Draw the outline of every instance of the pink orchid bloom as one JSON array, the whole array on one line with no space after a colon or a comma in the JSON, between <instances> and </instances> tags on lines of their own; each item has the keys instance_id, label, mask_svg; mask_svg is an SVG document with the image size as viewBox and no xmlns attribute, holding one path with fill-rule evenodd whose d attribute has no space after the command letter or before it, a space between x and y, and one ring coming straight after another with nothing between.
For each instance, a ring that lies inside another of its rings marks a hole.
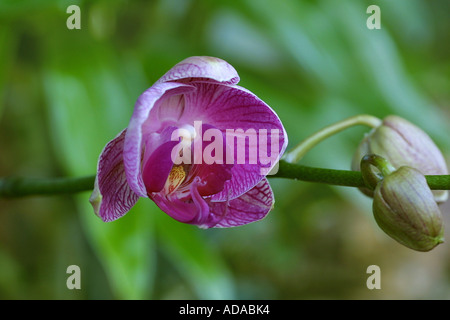
<instances>
[{"instance_id":1,"label":"pink orchid bloom","mask_svg":"<svg viewBox=\"0 0 450 320\"><path fill-rule=\"evenodd\" d=\"M181 222L196 225L202 228L239 226L264 218L273 207L274 197L266 176L274 167L286 149L288 139L284 128L279 118L271 108L251 92L237 85L239 77L235 69L225 61L211 57L190 57L177 64L139 97L128 126L106 145L99 157L95 187L90 199L96 214L105 222L116 220L128 212L140 197L147 197L153 200L159 208L173 218ZM178 163L174 158L183 156L184 161ZM270 152L270 162L266 157Z\"/></svg>"}]
</instances>

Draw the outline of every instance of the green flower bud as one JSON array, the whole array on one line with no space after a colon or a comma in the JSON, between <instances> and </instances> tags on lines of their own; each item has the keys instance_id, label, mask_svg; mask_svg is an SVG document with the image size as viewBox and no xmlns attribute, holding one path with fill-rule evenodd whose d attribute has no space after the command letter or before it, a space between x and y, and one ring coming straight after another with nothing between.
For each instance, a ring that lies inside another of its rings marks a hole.
<instances>
[{"instance_id":1,"label":"green flower bud","mask_svg":"<svg viewBox=\"0 0 450 320\"><path fill-rule=\"evenodd\" d=\"M407 166L418 169L423 175L445 175L449 173L443 155L435 144L425 132L405 119L391 115L382 120L382 124L371 131L361 142L353 158L352 165L352 170L360 170L360 161L363 156L367 154L377 154L389 161L393 167L398 168L403 166ZM448 192L444 190L437 190L433 192L436 202L443 202L447 200L448 196ZM359 189L367 195L373 196L373 191L366 189Z\"/></svg>"},{"instance_id":2,"label":"green flower bud","mask_svg":"<svg viewBox=\"0 0 450 320\"><path fill-rule=\"evenodd\" d=\"M382 230L398 242L412 249L419 251L428 251L434 248L438 244L443 242L443 229L442 216L437 204L423 174L414 168L404 166L384 177L377 185L374 192L373 211L374 216L377 223Z\"/></svg>"}]
</instances>

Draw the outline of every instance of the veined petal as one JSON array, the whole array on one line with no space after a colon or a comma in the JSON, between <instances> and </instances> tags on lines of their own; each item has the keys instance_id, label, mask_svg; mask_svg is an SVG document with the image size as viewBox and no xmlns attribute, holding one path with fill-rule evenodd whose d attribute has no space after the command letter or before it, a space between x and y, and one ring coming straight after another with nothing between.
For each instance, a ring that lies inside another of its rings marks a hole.
<instances>
[{"instance_id":1,"label":"veined petal","mask_svg":"<svg viewBox=\"0 0 450 320\"><path fill-rule=\"evenodd\" d=\"M94 190L90 198L90 201L94 208L95 213L105 222L116 220L125 214L132 208L139 198L128 185L123 162L123 149L126 132L126 128L115 138L108 143L103 150L99 158Z\"/></svg>"},{"instance_id":2,"label":"veined petal","mask_svg":"<svg viewBox=\"0 0 450 320\"><path fill-rule=\"evenodd\" d=\"M229 201L219 202L211 202L210 207L211 213L219 222L212 227L219 227L217 228L233 227L243 225L260 220L265 217L272 208L274 203L274 197L269 183L265 177L253 188L239 197Z\"/></svg>"},{"instance_id":3,"label":"veined petal","mask_svg":"<svg viewBox=\"0 0 450 320\"><path fill-rule=\"evenodd\" d=\"M171 81L188 80L197 80L194 78L199 78L216 81L221 83L230 84L235 84L239 82L239 77L235 69L225 61L216 57L200 56L194 56L186 59L177 64L156 82L158 83Z\"/></svg>"},{"instance_id":4,"label":"veined petal","mask_svg":"<svg viewBox=\"0 0 450 320\"><path fill-rule=\"evenodd\" d=\"M174 95L194 90L191 86L179 83L161 83L151 87L142 94L137 100L134 111L127 130L124 145L124 165L128 183L133 191L138 195L142 197L147 197L146 189L142 177L142 168L141 168L143 144L143 134L148 131L160 129L161 125L156 119L149 118L150 110L163 99ZM147 126L144 128L144 123Z\"/></svg>"},{"instance_id":5,"label":"veined petal","mask_svg":"<svg viewBox=\"0 0 450 320\"><path fill-rule=\"evenodd\" d=\"M226 182L223 191L213 196L213 201L223 201L236 198L256 185L275 165L281 157L287 147L288 139L284 128L277 114L265 103L251 92L240 87L210 83L195 82L190 84L198 90L185 94L184 113L180 120L183 123L192 123L199 121L209 124L222 131L226 137L227 153L233 149L233 155L227 155L226 164L233 164L231 180ZM266 152L265 158L261 157Z\"/></svg>"}]
</instances>

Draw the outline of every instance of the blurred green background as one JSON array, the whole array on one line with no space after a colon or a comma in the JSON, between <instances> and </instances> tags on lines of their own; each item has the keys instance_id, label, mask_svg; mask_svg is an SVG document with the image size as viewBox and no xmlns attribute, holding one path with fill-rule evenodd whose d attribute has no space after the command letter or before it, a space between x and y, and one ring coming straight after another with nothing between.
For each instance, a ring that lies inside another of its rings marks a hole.
<instances>
[{"instance_id":1,"label":"blurred green background","mask_svg":"<svg viewBox=\"0 0 450 320\"><path fill-rule=\"evenodd\" d=\"M241 75L240 84L255 93L276 110L289 133L290 148L316 130L352 115L367 113L381 117L396 113L424 128L450 160L449 126L450 122L450 4L448 0L342 1L248 0L239 1L177 0L145 1L106 0L98 1L0 0L0 176L52 177L89 175L95 173L98 156L105 144L128 124L137 97L177 62L194 55L217 56L231 63ZM143 199L124 217L106 225L95 216L88 202L90 192L72 196L36 197L21 199L0 199L0 299L450 299L450 243L444 243L428 253L418 253L399 245L377 228L371 213L371 200L352 188L336 187L289 180L270 179L276 198L276 207L264 221L237 228L201 230L172 220L147 199ZM348 170L355 147L368 128L354 127L323 142L302 160L303 164ZM372 3L381 7L381 30L369 30L366 26L367 8ZM68 30L66 8L73 3L81 8L81 30ZM73 264L81 267L81 290L68 290L66 268ZM381 268L381 290L368 290L366 267L374 264ZM448 230L450 208L442 206Z\"/></svg>"}]
</instances>

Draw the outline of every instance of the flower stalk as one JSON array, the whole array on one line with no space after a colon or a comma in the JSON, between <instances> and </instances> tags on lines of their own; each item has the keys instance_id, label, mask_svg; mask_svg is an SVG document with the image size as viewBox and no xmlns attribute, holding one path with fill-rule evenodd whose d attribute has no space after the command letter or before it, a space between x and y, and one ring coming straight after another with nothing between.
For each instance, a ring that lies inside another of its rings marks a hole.
<instances>
[{"instance_id":1,"label":"flower stalk","mask_svg":"<svg viewBox=\"0 0 450 320\"><path fill-rule=\"evenodd\" d=\"M94 184L95 176L86 176L84 177L39 178L12 177L0 178L0 198L8 198L29 196L38 195L48 195L69 194L92 190Z\"/></svg>"},{"instance_id":2,"label":"flower stalk","mask_svg":"<svg viewBox=\"0 0 450 320\"><path fill-rule=\"evenodd\" d=\"M69 194L87 191L91 191L94 185L95 176L57 178L44 178L40 179L34 178L24 178L14 177L0 178L0 198L8 198L38 195L48 195ZM267 176L269 178L283 178L309 182L351 187L366 187L362 174L358 171L341 170L318 168L289 163L281 159L279 163L279 169L276 174ZM426 178L428 185L432 190L450 190L450 175L428 175Z\"/></svg>"},{"instance_id":3,"label":"flower stalk","mask_svg":"<svg viewBox=\"0 0 450 320\"><path fill-rule=\"evenodd\" d=\"M300 161L305 155L308 152L319 143L333 135L353 126L360 125L365 125L374 128L378 127L382 122L382 120L376 117L369 115L364 114L351 117L330 125L318 131L307 138L301 142L292 150L286 153L284 157L284 160L290 163L296 163Z\"/></svg>"}]
</instances>

